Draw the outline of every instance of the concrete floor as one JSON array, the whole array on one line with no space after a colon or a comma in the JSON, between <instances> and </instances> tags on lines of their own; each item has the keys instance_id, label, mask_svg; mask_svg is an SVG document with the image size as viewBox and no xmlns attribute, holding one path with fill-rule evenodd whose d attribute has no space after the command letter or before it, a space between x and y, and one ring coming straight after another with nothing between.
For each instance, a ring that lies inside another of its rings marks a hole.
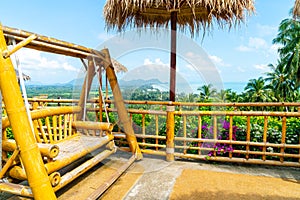
<instances>
[{"instance_id":1,"label":"concrete floor","mask_svg":"<svg viewBox=\"0 0 300 200\"><path fill-rule=\"evenodd\" d=\"M211 163L203 161L197 161L177 160L173 162L169 162L165 161L164 157L148 155L144 155L143 159L134 163L99 199L110 200L124 199L125 200L139 200L143 199L160 200L168 200L178 177L179 177L184 169L207 170L215 172L225 172L237 174L245 174L257 176L272 177L294 180L300 184L300 169L294 168L267 166L249 165L241 164ZM111 174L127 161L131 157L131 153L116 151L118 152L101 163L69 185L61 190L57 194L59 200L72 199L86 199L87 195L97 189L97 187L111 176ZM27 199L25 198L13 197L9 199Z\"/></svg>"}]
</instances>

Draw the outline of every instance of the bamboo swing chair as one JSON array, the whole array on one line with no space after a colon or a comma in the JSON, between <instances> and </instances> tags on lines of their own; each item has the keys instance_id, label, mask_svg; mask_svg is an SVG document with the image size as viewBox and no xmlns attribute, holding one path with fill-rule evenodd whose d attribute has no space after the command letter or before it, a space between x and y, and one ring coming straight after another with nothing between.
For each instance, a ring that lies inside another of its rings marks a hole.
<instances>
[{"instance_id":1,"label":"bamboo swing chair","mask_svg":"<svg viewBox=\"0 0 300 200\"><path fill-rule=\"evenodd\" d=\"M0 191L18 195L32 197L35 199L56 199L55 192L60 189L91 168L115 152L114 137L112 133L113 125L108 122L92 122L86 121L86 102L91 86L93 78L97 72L97 66L102 67L105 71L111 87L118 112L118 117L124 131L131 150L134 155L126 164L128 166L122 167L123 171L137 159L141 159L142 155L137 143L123 100L109 53L108 49L104 49L99 51L40 35L17 29L6 27L0 25L0 86L7 114L2 120L2 163L4 164L0 173ZM46 108L34 110L27 114L10 56L22 47L79 58L83 63L87 62L86 68L87 72L80 96L79 102L77 106L67 106ZM63 175L60 174L60 170L73 164L87 155L91 154L94 155ZM14 139L8 139L6 128L11 126ZM8 41L12 39L17 43L12 50L8 50ZM20 184L24 179L28 181L29 186ZM96 195L100 194L109 186L104 186ZM114 176L115 180L119 176Z\"/></svg>"}]
</instances>

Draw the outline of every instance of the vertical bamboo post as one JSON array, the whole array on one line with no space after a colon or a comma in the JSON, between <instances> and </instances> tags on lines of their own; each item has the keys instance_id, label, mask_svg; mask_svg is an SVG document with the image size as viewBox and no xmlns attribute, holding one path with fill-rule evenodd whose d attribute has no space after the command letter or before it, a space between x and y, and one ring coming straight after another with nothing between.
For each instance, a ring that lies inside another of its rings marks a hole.
<instances>
[{"instance_id":1,"label":"vertical bamboo post","mask_svg":"<svg viewBox=\"0 0 300 200\"><path fill-rule=\"evenodd\" d=\"M249 159L249 153L248 153L250 149L249 145L250 139L250 130L251 132L250 124L251 126L250 121L250 116L247 116L247 126L246 139L247 143L246 148L246 153L247 151L246 155L246 159Z\"/></svg>"},{"instance_id":2,"label":"vertical bamboo post","mask_svg":"<svg viewBox=\"0 0 300 200\"><path fill-rule=\"evenodd\" d=\"M49 180L38 146L31 128L30 122L28 118L22 96L19 87L16 74L13 66L10 57L4 59L2 55L7 48L1 25L0 26L0 86L6 108L7 113L14 135L17 144L20 148L20 156L26 172L28 178L28 182L31 188L33 193L34 199L39 200L52 200L56 199L55 194Z\"/></svg>"},{"instance_id":3,"label":"vertical bamboo post","mask_svg":"<svg viewBox=\"0 0 300 200\"><path fill-rule=\"evenodd\" d=\"M263 148L263 152L266 153L266 149L267 135L268 122L268 118L266 115L264 118L264 126L263 137L263 141L264 145ZM267 160L266 159L266 157L265 153L262 157L263 161Z\"/></svg>"},{"instance_id":4,"label":"vertical bamboo post","mask_svg":"<svg viewBox=\"0 0 300 200\"><path fill-rule=\"evenodd\" d=\"M286 119L285 115L282 119L282 133L281 144L284 145L285 145L286 137ZM285 149L285 147L281 147L280 152L283 156ZM280 158L280 162L284 162L284 158L282 155Z\"/></svg>"},{"instance_id":5,"label":"vertical bamboo post","mask_svg":"<svg viewBox=\"0 0 300 200\"><path fill-rule=\"evenodd\" d=\"M158 120L158 115L155 115L155 133L156 137L155 141L156 147L156 151L158 151L158 145L157 147L158 143L158 138L157 138L159 135L159 129L158 125L159 127Z\"/></svg>"},{"instance_id":6,"label":"vertical bamboo post","mask_svg":"<svg viewBox=\"0 0 300 200\"><path fill-rule=\"evenodd\" d=\"M186 120L187 116L185 115L183 115L183 132L184 142L183 143L184 149L183 153L186 154L187 152L187 145L186 147L187 144L186 139L187 135L186 132L187 134L186 125Z\"/></svg>"},{"instance_id":7,"label":"vertical bamboo post","mask_svg":"<svg viewBox=\"0 0 300 200\"><path fill-rule=\"evenodd\" d=\"M197 135L199 139L202 139L202 118L200 114L198 117L198 130ZM198 149L198 154L201 155L201 148L200 150L202 143L198 142L198 146L199 150Z\"/></svg>"},{"instance_id":8,"label":"vertical bamboo post","mask_svg":"<svg viewBox=\"0 0 300 200\"><path fill-rule=\"evenodd\" d=\"M174 117L175 106L167 106L166 109L167 113L166 130L166 160L169 161L173 161L175 160L174 156L175 148L174 140L175 134L175 115Z\"/></svg>"},{"instance_id":9,"label":"vertical bamboo post","mask_svg":"<svg viewBox=\"0 0 300 200\"><path fill-rule=\"evenodd\" d=\"M110 84L113 93L115 105L117 110L120 122L123 125L124 131L126 135L126 140L128 141L131 152L136 154L136 158L139 160L143 157L140 149L138 145L136 137L133 129L132 124L128 115L123 99L120 88L118 84L116 75L114 69L112 65L111 60L108 49L103 49L102 51L105 55L107 60L105 61L106 75Z\"/></svg>"},{"instance_id":10,"label":"vertical bamboo post","mask_svg":"<svg viewBox=\"0 0 300 200\"><path fill-rule=\"evenodd\" d=\"M145 144L146 142L145 137L146 133L145 120L145 114L142 114L142 135L144 136L142 140L142 143ZM146 146L144 144L143 148L144 150Z\"/></svg>"},{"instance_id":11,"label":"vertical bamboo post","mask_svg":"<svg viewBox=\"0 0 300 200\"><path fill-rule=\"evenodd\" d=\"M230 116L229 119L230 126L229 129L229 140L232 141L233 137L233 116ZM230 144L230 147L229 158L232 158L232 144Z\"/></svg>"},{"instance_id":12,"label":"vertical bamboo post","mask_svg":"<svg viewBox=\"0 0 300 200\"><path fill-rule=\"evenodd\" d=\"M213 139L215 140L219 139L217 137L217 117L215 114L213 117ZM216 154L217 152L216 153L216 148L214 148L213 153L214 151L214 156L218 155ZM216 146L216 143L215 144Z\"/></svg>"}]
</instances>

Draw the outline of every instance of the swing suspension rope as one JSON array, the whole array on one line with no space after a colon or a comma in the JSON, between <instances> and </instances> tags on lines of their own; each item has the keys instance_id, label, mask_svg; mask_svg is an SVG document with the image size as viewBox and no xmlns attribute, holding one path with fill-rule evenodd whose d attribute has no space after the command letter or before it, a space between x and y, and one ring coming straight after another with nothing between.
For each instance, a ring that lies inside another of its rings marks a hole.
<instances>
[{"instance_id":1,"label":"swing suspension rope","mask_svg":"<svg viewBox=\"0 0 300 200\"><path fill-rule=\"evenodd\" d=\"M101 105L104 105L105 114L108 124L109 122L109 118L107 109L105 103L104 96L102 90L102 85L100 76L102 76L102 67L98 65L98 69L95 67L97 67L96 63L94 58L93 57L93 62L95 69L97 69L96 71L98 71L98 73L96 73L98 77L99 85L99 95L101 95L101 97L103 104Z\"/></svg>"},{"instance_id":2,"label":"swing suspension rope","mask_svg":"<svg viewBox=\"0 0 300 200\"><path fill-rule=\"evenodd\" d=\"M15 52L14 55L15 63L17 67L19 76L19 81L21 88L22 93L23 95L25 106L26 111L28 119L29 119L31 130L32 128L32 132L34 132L34 130L31 116L30 111L30 106L28 100L25 84L22 70L18 55L17 56L17 52ZM16 42L14 38L10 39L12 40L13 47L17 46L16 45Z\"/></svg>"}]
</instances>

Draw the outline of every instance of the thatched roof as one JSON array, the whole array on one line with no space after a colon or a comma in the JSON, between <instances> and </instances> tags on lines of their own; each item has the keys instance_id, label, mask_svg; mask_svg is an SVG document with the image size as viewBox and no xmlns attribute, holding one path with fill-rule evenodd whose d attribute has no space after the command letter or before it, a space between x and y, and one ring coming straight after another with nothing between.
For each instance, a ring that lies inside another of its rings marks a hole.
<instances>
[{"instance_id":1,"label":"thatched roof","mask_svg":"<svg viewBox=\"0 0 300 200\"><path fill-rule=\"evenodd\" d=\"M104 14L108 29L116 29L120 31L124 30L127 27L152 27L150 28L166 27L169 25L170 17L172 11L177 11L177 24L182 31L186 28L188 28L192 34L198 33L201 28L205 30L211 27L213 20L222 28L225 25L231 26L237 24L245 18L246 11L251 15L254 11L254 0L107 0L104 9Z\"/></svg>"},{"instance_id":2,"label":"thatched roof","mask_svg":"<svg viewBox=\"0 0 300 200\"><path fill-rule=\"evenodd\" d=\"M294 5L293 14L294 18L299 18L300 16L300 0L296 0Z\"/></svg>"}]
</instances>

